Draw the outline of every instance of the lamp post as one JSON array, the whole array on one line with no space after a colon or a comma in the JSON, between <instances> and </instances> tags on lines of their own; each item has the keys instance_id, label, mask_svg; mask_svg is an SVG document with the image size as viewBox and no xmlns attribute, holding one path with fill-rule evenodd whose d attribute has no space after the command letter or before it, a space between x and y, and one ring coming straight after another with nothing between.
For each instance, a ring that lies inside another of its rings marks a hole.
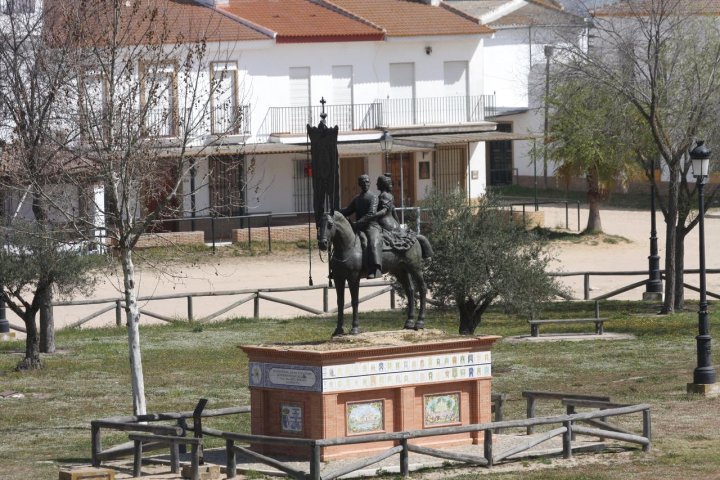
<instances>
[{"instance_id":1,"label":"lamp post","mask_svg":"<svg viewBox=\"0 0 720 480\"><path fill-rule=\"evenodd\" d=\"M656 223L656 212L655 195L656 191L655 180L655 160L653 160L652 169L651 192L651 223L650 246L650 254L648 258L649 264L649 279L646 285L646 290L643 294L643 300L662 301L662 282L660 270L660 258L658 252L658 247Z\"/></svg>"},{"instance_id":2,"label":"lamp post","mask_svg":"<svg viewBox=\"0 0 720 480\"><path fill-rule=\"evenodd\" d=\"M548 153L549 110L550 78L550 62L555 48L551 45L546 45L544 48L544 53L546 58L545 81L544 117L544 139L543 162L543 168L544 188L548 189L548 161L547 157Z\"/></svg>"},{"instance_id":3,"label":"lamp post","mask_svg":"<svg viewBox=\"0 0 720 480\"><path fill-rule=\"evenodd\" d=\"M389 172L389 165L388 156L392 148L393 142L393 138L391 134L386 130L384 130L382 135L380 139L380 143L381 149L384 154L385 166L385 172Z\"/></svg>"},{"instance_id":4,"label":"lamp post","mask_svg":"<svg viewBox=\"0 0 720 480\"><path fill-rule=\"evenodd\" d=\"M714 395L718 393L716 382L716 373L711 361L711 337L709 333L709 325L707 307L705 254L704 235L704 184L707 182L711 152L705 145L703 141L698 141L694 149L689 153L691 158L693 173L695 177L698 191L699 225L700 297L698 316L699 335L696 337L697 365L693 373L693 384L688 384L687 389L689 393L698 393L706 395Z\"/></svg>"}]
</instances>

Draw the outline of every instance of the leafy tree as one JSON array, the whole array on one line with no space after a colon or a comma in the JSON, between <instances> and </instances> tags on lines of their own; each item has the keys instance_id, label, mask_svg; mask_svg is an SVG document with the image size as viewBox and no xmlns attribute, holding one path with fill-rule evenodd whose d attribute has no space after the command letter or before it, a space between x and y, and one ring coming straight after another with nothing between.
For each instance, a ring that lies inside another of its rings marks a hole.
<instances>
[{"instance_id":1,"label":"leafy tree","mask_svg":"<svg viewBox=\"0 0 720 480\"><path fill-rule=\"evenodd\" d=\"M2 285L0 295L5 301L8 307L23 320L27 332L25 355L23 359L17 366L17 370L41 369L40 346L40 337L36 319L45 299L51 297L50 293L54 288L60 296L68 296L77 292L89 293L95 285L95 277L93 273L101 263L102 258L96 255L83 255L79 254L77 245L62 239L62 233L46 230L41 224L33 223L26 224L16 223L6 234L4 249L0 249L0 271L2 271Z\"/></svg>"},{"instance_id":2,"label":"leafy tree","mask_svg":"<svg viewBox=\"0 0 720 480\"><path fill-rule=\"evenodd\" d=\"M553 158L559 161L558 174L567 177L584 176L586 181L589 210L586 233L602 233L600 207L617 185L626 183L630 179L638 175L641 169L635 161L637 148L644 152L648 149L648 131L639 127L627 104L618 103L614 101L612 92L605 87L575 76L569 76L553 81L553 89L548 100L552 108L549 120L550 151Z\"/></svg>"},{"instance_id":3,"label":"leafy tree","mask_svg":"<svg viewBox=\"0 0 720 480\"><path fill-rule=\"evenodd\" d=\"M616 3L594 13L588 48L567 45L563 54L556 57L566 67L565 74L578 75L594 85L602 85L614 94L614 103L629 105L634 111L637 119L648 131L662 164L667 181L666 194L657 197L666 225L665 265L666 279L663 312L670 313L683 307L684 300L683 273L684 239L698 222L690 207L695 204L696 187L688 185L690 164L687 154L698 137L713 145L720 140L720 26L714 17L707 15L707 2L691 2L675 0L631 0ZM653 170L654 158L648 158L642 162L649 181L654 182Z\"/></svg>"},{"instance_id":4,"label":"leafy tree","mask_svg":"<svg viewBox=\"0 0 720 480\"><path fill-rule=\"evenodd\" d=\"M459 190L449 194L433 192L427 200L432 228L429 237L436 253L427 265L426 278L434 297L443 303L456 305L460 315L459 333L465 335L472 335L481 322L482 316L491 305L499 304L511 311L530 312L541 302L549 300L564 293L562 288L546 271L549 263L552 259L537 236L512 220L507 211L499 208L495 198L490 196L480 199L476 205L468 206L466 197Z\"/></svg>"}]
</instances>

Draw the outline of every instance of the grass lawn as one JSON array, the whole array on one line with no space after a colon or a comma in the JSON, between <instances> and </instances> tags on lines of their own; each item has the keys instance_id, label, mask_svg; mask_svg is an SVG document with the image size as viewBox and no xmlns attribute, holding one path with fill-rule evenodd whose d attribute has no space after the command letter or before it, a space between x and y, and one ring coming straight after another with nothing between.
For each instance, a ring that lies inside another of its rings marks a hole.
<instances>
[{"instance_id":1,"label":"grass lawn","mask_svg":"<svg viewBox=\"0 0 720 480\"><path fill-rule=\"evenodd\" d=\"M685 389L695 365L695 338L698 318L693 304L690 311L668 317L655 315L656 307L638 302L607 302L601 309L610 319L606 324L606 331L635 334L635 340L540 343L498 342L493 353L494 391L509 394L506 419L525 418L525 403L520 394L522 390L541 390L610 395L614 401L625 403L648 403L652 405L653 450L646 454L635 448L623 454L598 454L596 463L553 460L540 471L530 468L535 461L518 463L521 471L514 473L492 473L486 478L573 479L637 479L720 478L720 401L687 395ZM0 399L0 479L54 479L61 463L90 463L90 420L131 413L130 378L125 330L121 329L65 330L57 333L58 354L43 357L45 368L37 372L19 373L13 371L24 347L22 342L0 342L0 392L20 391L25 397ZM334 328L334 319L313 317L288 320L240 319L203 326L182 324L142 328L142 349L148 411L190 411L200 397L209 398L208 409L249 404L247 362L238 345L266 342L326 340ZM494 312L487 314L477 333L507 336L529 334L525 320ZM360 314L363 330L397 329L403 324L401 311ZM426 325L454 333L457 329L454 312L432 311ZM238 431L248 431L248 416L211 419L207 426ZM575 317L587 315L591 308L588 304L570 303L559 304L547 315ZM441 474L438 478L476 478L479 470L467 468ZM545 331L590 331L591 325L545 327ZM710 305L712 331L719 332L720 314L716 305ZM537 414L563 413L556 404L554 411L540 408Z\"/></svg>"}]
</instances>

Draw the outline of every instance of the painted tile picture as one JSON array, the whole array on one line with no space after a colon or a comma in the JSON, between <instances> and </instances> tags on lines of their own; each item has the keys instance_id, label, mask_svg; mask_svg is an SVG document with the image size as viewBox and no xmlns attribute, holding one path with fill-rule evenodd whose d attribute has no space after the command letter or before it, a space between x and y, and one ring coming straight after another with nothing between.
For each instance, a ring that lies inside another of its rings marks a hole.
<instances>
[{"instance_id":1,"label":"painted tile picture","mask_svg":"<svg viewBox=\"0 0 720 480\"><path fill-rule=\"evenodd\" d=\"M281 417L281 431L285 433L298 434L303 434L303 408L300 404L290 403L282 403L280 407Z\"/></svg>"},{"instance_id":2,"label":"painted tile picture","mask_svg":"<svg viewBox=\"0 0 720 480\"><path fill-rule=\"evenodd\" d=\"M376 401L352 403L348 403L346 407L347 411L346 423L348 435L361 434L384 431L384 403L382 399Z\"/></svg>"},{"instance_id":3,"label":"painted tile picture","mask_svg":"<svg viewBox=\"0 0 720 480\"><path fill-rule=\"evenodd\" d=\"M436 395L427 395L423 397L424 405L424 428L460 423L461 419L460 414L460 392Z\"/></svg>"}]
</instances>

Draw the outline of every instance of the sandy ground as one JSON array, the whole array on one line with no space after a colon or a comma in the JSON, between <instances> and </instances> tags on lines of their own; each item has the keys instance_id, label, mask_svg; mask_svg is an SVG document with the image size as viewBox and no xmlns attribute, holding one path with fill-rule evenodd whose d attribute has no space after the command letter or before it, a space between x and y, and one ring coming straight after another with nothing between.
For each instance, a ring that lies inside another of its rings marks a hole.
<instances>
[{"instance_id":1,"label":"sandy ground","mask_svg":"<svg viewBox=\"0 0 720 480\"><path fill-rule=\"evenodd\" d=\"M192 292L212 292L216 295L193 299L194 318L201 318L232 304L248 295L216 296L220 292L247 289L307 286L310 272L316 285L326 285L327 268L315 250L310 271L307 254L275 254L267 256L222 258L217 261L198 265L173 266L161 273L149 268L138 272L137 291L141 297L175 294L180 295ZM553 270L563 272L648 270L650 219L648 212L621 210L602 210L602 219L605 233L625 237L628 242L610 243L585 242L581 243L562 242L553 248L558 261L553 266ZM713 211L706 220L706 232L707 268L720 268L720 250L715 239L720 238L720 215ZM62 306L55 308L56 327L62 328L112 304L106 303L100 305ZM187 299L179 299L142 301L142 309L170 317L187 315ZM591 280L591 296L600 295L645 277L593 276ZM267 293L273 297L301 303L316 309L322 309L323 301L322 289L297 292ZM296 308L262 299L260 306L260 316L289 317L303 314ZM119 299L118 278L104 278L90 298L97 299ZM697 227L688 238L686 244L686 268L698 268L698 231ZM566 215L564 208L543 208L546 226L564 228ZM389 294L385 294L360 305L363 310L388 308L390 304ZM113 309L88 322L85 326L107 326L115 324L115 311ZM583 276L573 276L562 279L572 290L575 298L582 298ZM253 301L232 309L218 318L253 314ZM659 254L664 261L664 223L658 214ZM720 275L708 275L708 288L711 292L720 290ZM621 294L617 299L641 299L644 287ZM570 210L569 215L569 226L574 232L577 228L577 211ZM361 288L361 296L377 291L378 287ZM694 285L699 284L696 275L687 275L686 281ZM156 323L161 321L144 315L142 323ZM586 224L587 210L581 210L581 228ZM8 311L11 324L21 325L20 321ZM330 307L336 303L332 290L329 295ZM697 294L687 290L687 298L697 298Z\"/></svg>"}]
</instances>

